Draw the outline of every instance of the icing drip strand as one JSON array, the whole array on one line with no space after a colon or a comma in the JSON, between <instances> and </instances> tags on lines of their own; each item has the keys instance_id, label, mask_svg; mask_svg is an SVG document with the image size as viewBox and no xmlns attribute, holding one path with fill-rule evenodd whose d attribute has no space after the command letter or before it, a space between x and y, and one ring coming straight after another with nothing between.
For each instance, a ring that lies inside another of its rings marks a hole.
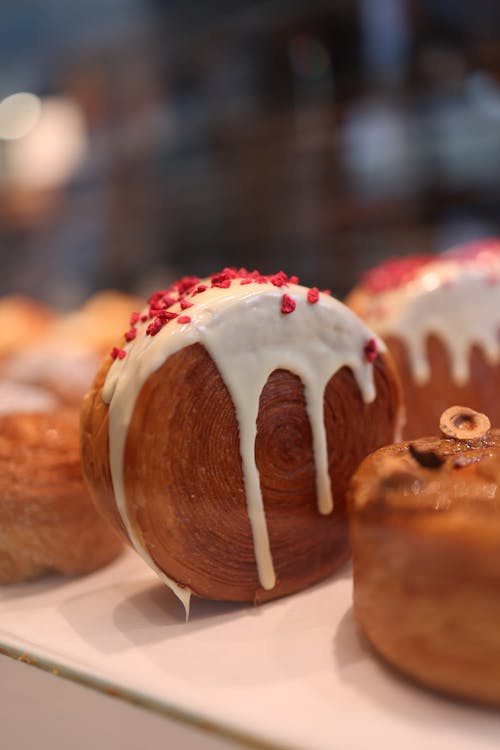
<instances>
[{"instance_id":1,"label":"icing drip strand","mask_svg":"<svg viewBox=\"0 0 500 750\"><path fill-rule=\"evenodd\" d=\"M472 347L479 347L490 364L494 365L500 362L499 332L500 328L500 240L486 240L461 247L430 260L425 256L387 262L371 273L362 288L370 294L362 317L381 337L392 336L401 340L407 350L411 369L415 382L424 386L432 375L427 354L427 338L433 334L442 341L448 353L452 378L458 386L464 385L469 377L469 360Z\"/></svg>"}]
</instances>

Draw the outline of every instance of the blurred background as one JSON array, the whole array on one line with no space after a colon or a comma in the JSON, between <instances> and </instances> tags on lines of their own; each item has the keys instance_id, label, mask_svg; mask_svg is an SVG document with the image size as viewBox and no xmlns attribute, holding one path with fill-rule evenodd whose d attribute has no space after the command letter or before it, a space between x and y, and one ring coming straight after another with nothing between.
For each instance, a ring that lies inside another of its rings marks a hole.
<instances>
[{"instance_id":1,"label":"blurred background","mask_svg":"<svg viewBox=\"0 0 500 750\"><path fill-rule=\"evenodd\" d=\"M77 305L97 288L114 287L144 295L185 273L204 275L228 264L298 274L303 282L328 287L342 298L364 270L387 256L441 250L460 241L500 233L500 3L496 0L260 0L18 0L2 4L0 35L0 293L22 292L63 309Z\"/></svg>"}]
</instances>

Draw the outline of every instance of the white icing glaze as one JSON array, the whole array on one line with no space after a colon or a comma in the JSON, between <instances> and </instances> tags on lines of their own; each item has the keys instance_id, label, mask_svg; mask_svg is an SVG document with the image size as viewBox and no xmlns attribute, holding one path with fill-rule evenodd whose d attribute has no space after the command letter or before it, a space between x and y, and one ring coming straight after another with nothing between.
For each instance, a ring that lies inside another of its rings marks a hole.
<instances>
[{"instance_id":1,"label":"white icing glaze","mask_svg":"<svg viewBox=\"0 0 500 750\"><path fill-rule=\"evenodd\" d=\"M364 345L374 334L342 303L322 293L318 302L312 305L307 299L308 288L291 284L284 290L270 283L242 285L235 279L229 289L210 288L192 298L193 306L187 309L192 322L184 324L171 321L154 336L146 336L146 324L139 325L137 338L125 345L126 357L115 361L109 370L103 390L103 398L109 405L110 467L117 507L133 546L188 607L190 591L164 574L153 561L129 518L123 479L123 458L127 433L138 395L147 378L179 349L200 342L213 359L231 395L238 422L244 484L260 583L267 590L275 586L275 576L260 485L254 452L260 396L267 379L277 369L285 369L299 376L303 382L308 413L312 429L314 458L316 467L318 508L321 513L331 513L333 505L328 468L328 453L323 411L324 390L331 377L345 365L351 369L359 386L363 400L368 403L374 400L373 366L364 358ZM281 313L281 302L284 291L295 300L296 308L290 315ZM181 313L179 305L175 304L170 310ZM378 342L379 348L384 351L383 342Z\"/></svg>"},{"instance_id":2,"label":"white icing glaze","mask_svg":"<svg viewBox=\"0 0 500 750\"><path fill-rule=\"evenodd\" d=\"M427 340L430 335L436 335L443 343L448 353L452 379L459 386L464 385L469 377L469 363L470 351L473 346L478 346L489 363L497 365L500 360L499 331L500 327L500 254L490 253L479 262L473 258L443 258L424 265L409 283L378 293L372 297L362 318L382 337L392 336L401 340L406 348L412 373L416 383L424 386L432 376L427 354Z\"/></svg>"}]
</instances>

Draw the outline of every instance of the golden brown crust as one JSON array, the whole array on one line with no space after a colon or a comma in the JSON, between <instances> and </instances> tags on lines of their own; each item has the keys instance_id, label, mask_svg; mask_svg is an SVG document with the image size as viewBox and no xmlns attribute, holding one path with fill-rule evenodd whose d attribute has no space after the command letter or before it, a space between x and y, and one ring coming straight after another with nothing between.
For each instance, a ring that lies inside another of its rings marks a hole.
<instances>
[{"instance_id":1,"label":"golden brown crust","mask_svg":"<svg viewBox=\"0 0 500 750\"><path fill-rule=\"evenodd\" d=\"M495 366L487 362L481 349L477 346L471 349L469 360L470 369L468 381L463 385L457 385L452 378L449 356L443 343L439 337L431 334L427 339L427 358L431 368L432 376L426 384L420 385L416 382L411 366L405 341L394 335L386 335L384 340L397 368L403 388L406 418L403 433L404 439L413 439L425 435L433 434L443 411L452 403L466 404L475 410L487 413L493 425L500 425L500 401L497 397L498 384L500 380L500 364ZM365 320L374 296L360 286L353 289L344 302L361 318Z\"/></svg>"},{"instance_id":2,"label":"golden brown crust","mask_svg":"<svg viewBox=\"0 0 500 750\"><path fill-rule=\"evenodd\" d=\"M51 570L70 575L87 573L107 563L119 553L121 546L116 534L101 518L93 506L83 482L79 458L78 413L73 410L62 410L45 414L13 414L0 417L0 583L8 583L36 577Z\"/></svg>"},{"instance_id":3,"label":"golden brown crust","mask_svg":"<svg viewBox=\"0 0 500 750\"><path fill-rule=\"evenodd\" d=\"M335 508L331 516L321 516L317 509L311 433L300 379L282 370L274 371L262 392L257 427L256 456L278 585L270 591L263 590L258 581L252 537L243 486L237 422L233 402L213 361L201 344L194 344L169 357L162 367L148 378L137 400L126 443L124 477L129 514L134 528L158 566L171 578L203 597L258 602L296 591L330 574L348 555L345 496L348 479L365 454L392 439L399 402L399 388L390 361L380 356L375 363L377 398L373 404L364 405L352 373L345 367L329 382L325 396L325 416ZM114 504L109 465L107 406L102 402L102 385L111 359L106 360L84 404L82 415L82 451L84 472L95 501L109 519L124 531Z\"/></svg>"},{"instance_id":4,"label":"golden brown crust","mask_svg":"<svg viewBox=\"0 0 500 750\"><path fill-rule=\"evenodd\" d=\"M108 370L113 361L109 355L104 360L96 375L93 385L83 400L81 412L80 431L81 462L84 478L95 505L111 525L128 541L128 537L115 503L109 458L109 426L108 405L102 400L102 390Z\"/></svg>"},{"instance_id":5,"label":"golden brown crust","mask_svg":"<svg viewBox=\"0 0 500 750\"><path fill-rule=\"evenodd\" d=\"M354 611L359 625L376 650L398 668L426 685L457 695L500 705L500 640L498 636L500 571L500 500L498 493L500 478L500 431L492 430L485 437L470 441L430 438L380 449L365 460L354 476L349 495L350 528L354 570Z\"/></svg>"},{"instance_id":6,"label":"golden brown crust","mask_svg":"<svg viewBox=\"0 0 500 750\"><path fill-rule=\"evenodd\" d=\"M406 418L403 434L404 439L412 439L435 432L441 413L451 404L466 404L474 410L487 413L493 426L500 426L500 399L498 399L498 385L500 381L500 364L489 363L479 345L471 347L469 357L469 374L466 384L458 385L452 377L451 366L448 352L441 338L436 335L429 335L427 339L426 352L432 375L427 383L420 385L416 382L410 363L407 346L404 340L396 335L388 335L383 337L388 349L394 360L402 383L406 412ZM373 304L374 294L359 286L352 289L344 303L362 319L370 319L368 314Z\"/></svg>"},{"instance_id":7,"label":"golden brown crust","mask_svg":"<svg viewBox=\"0 0 500 750\"><path fill-rule=\"evenodd\" d=\"M417 385L410 368L406 347L401 340L389 335L385 342L396 364L403 386L406 410L406 422L403 435L406 440L434 433L441 414L451 403L466 404L474 410L487 413L493 426L500 425L500 400L497 393L500 380L500 365L493 365L487 362L481 350L477 346L471 349L469 361L470 365L470 373L468 381L462 386L457 385L452 379L448 355L444 345L437 336L429 336L427 344L428 360L431 364L432 378L424 385Z\"/></svg>"}]
</instances>

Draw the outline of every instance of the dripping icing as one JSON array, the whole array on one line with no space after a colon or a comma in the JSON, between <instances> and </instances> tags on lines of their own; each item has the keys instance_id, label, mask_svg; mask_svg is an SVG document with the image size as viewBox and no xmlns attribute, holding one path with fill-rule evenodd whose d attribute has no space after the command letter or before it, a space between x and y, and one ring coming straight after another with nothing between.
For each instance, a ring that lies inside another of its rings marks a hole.
<instances>
[{"instance_id":1,"label":"dripping icing","mask_svg":"<svg viewBox=\"0 0 500 750\"><path fill-rule=\"evenodd\" d=\"M496 365L500 360L500 348L498 336L500 325L500 243L496 243L496 253L491 245L483 256L447 257L424 264L409 281L377 293L371 299L362 318L382 337L392 336L401 340L405 346L414 380L421 386L429 382L431 371L427 353L428 336L435 335L443 342L449 357L452 379L459 386L465 385L469 377L469 358L472 347L479 346L489 364Z\"/></svg>"},{"instance_id":2,"label":"dripping icing","mask_svg":"<svg viewBox=\"0 0 500 750\"><path fill-rule=\"evenodd\" d=\"M332 512L333 505L328 468L328 454L323 409L324 392L329 379L344 366L351 368L366 404L374 400L373 365L363 357L364 345L374 335L352 312L334 298L321 293L316 304L308 302L308 288L291 283L286 290L297 306L292 313L285 315L280 312L283 293L274 283L235 284L227 288L210 287L191 299L190 322L181 325L171 322L152 336L146 336L146 326L139 327L136 337L124 345L126 356L115 361L108 372L102 394L109 407L110 466L117 507L133 546L188 608L190 592L164 574L153 561L128 517L123 478L123 460L126 437L138 395L147 378L178 350L195 343L203 344L215 363L233 400L240 434L240 449L248 514L252 531L259 580L264 589L272 589L276 581L255 455L256 426L261 392L270 375L277 369L286 369L302 379L312 434L317 486L318 509L323 515ZM180 313L181 307L177 302L169 309ZM379 349L384 350L382 343L378 341Z\"/></svg>"}]
</instances>

